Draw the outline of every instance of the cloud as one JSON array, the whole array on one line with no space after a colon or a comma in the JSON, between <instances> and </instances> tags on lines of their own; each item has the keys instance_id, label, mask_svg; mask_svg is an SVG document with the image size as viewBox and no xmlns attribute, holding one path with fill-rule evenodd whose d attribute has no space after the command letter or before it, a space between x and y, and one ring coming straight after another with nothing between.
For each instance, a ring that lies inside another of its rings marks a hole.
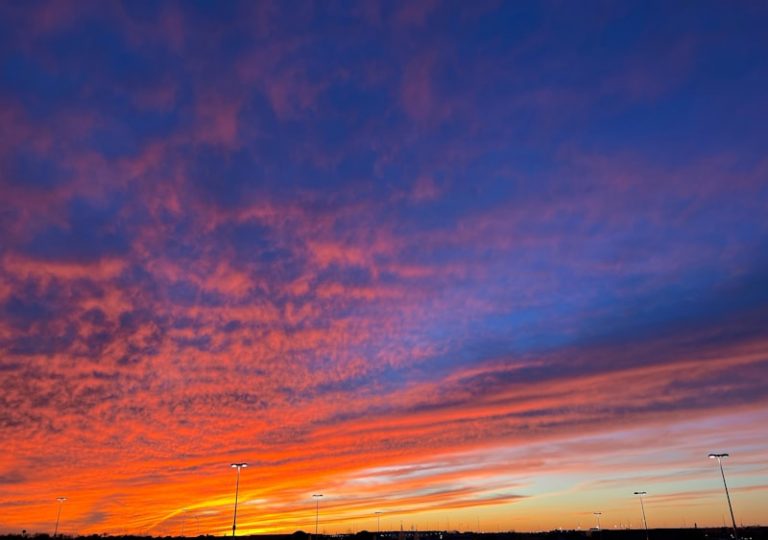
<instances>
[{"instance_id":1,"label":"cloud","mask_svg":"<svg viewBox=\"0 0 768 540\"><path fill-rule=\"evenodd\" d=\"M629 483L645 483L669 500L670 513L695 498L702 524L713 511L704 485L711 472L695 460L725 445L734 457L735 491L751 501L765 483L764 443L754 432L766 419L766 237L766 160L755 146L704 110L717 109L711 95L689 92L690 81L707 80L751 112L730 115L754 137L765 129L763 101L737 87L762 69L762 56L743 56L743 44L761 34L761 24L713 41L705 19L689 18L690 36L668 41L677 28L611 11L602 19L569 11L503 5L451 10L440 3L372 5L340 14L332 6L267 4L107 6L68 10L47 2L34 9L3 5L0 25L6 83L0 93L0 374L0 422L11 448L0 457L0 498L7 526L44 530L56 495L68 495L65 531L163 534L199 523L203 533L226 532L232 500L231 461L250 461L242 479L242 530L284 532L306 527L313 490L322 485L328 531L342 530L378 509L407 516L419 526L442 521L445 512L478 512L509 527L519 506L521 529L553 527L546 511L555 499L575 517L585 497L616 502L616 514L636 512L614 495ZM717 58L733 53L745 64L725 69ZM708 9L731 25L740 10ZM651 63L647 51L664 51L673 42L670 57Z\"/></svg>"}]
</instances>

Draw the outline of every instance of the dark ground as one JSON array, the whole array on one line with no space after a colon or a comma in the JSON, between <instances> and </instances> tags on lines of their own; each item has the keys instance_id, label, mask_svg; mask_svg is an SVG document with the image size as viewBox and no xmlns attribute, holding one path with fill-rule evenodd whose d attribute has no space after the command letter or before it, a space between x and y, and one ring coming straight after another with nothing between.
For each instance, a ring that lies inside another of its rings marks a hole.
<instances>
[{"instance_id":1,"label":"dark ground","mask_svg":"<svg viewBox=\"0 0 768 540\"><path fill-rule=\"evenodd\" d=\"M580 540L584 539L599 540L645 540L645 532L641 530L606 530L600 531L559 531L524 533L513 532L495 533L463 533L452 531L422 531L418 532L382 531L380 535L381 540ZM650 540L732 540L731 529L717 528L697 528L695 529L650 529L649 534ZM160 537L127 535L123 536L106 535L77 536L81 540L100 540L104 538L111 540L144 540L161 538L165 540L214 540L218 538L228 538L210 535L191 537L170 536ZM302 531L298 531L292 534L278 535L248 535L238 536L238 540L313 540L311 535ZM362 531L355 534L319 535L317 540L377 540L376 533ZM739 538L745 540L768 540L768 527L746 527L739 530ZM0 535L0 540L51 540L51 536L47 534ZM59 539L66 540L72 537L59 535Z\"/></svg>"}]
</instances>

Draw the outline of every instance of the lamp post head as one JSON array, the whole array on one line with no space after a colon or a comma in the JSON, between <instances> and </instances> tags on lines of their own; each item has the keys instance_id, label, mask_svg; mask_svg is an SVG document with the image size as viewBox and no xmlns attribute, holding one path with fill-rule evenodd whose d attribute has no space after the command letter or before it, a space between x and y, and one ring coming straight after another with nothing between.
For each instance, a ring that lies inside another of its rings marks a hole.
<instances>
[{"instance_id":1,"label":"lamp post head","mask_svg":"<svg viewBox=\"0 0 768 540\"><path fill-rule=\"evenodd\" d=\"M68 499L65 497L57 497L56 501L57 500L60 503L62 503Z\"/></svg>"},{"instance_id":2,"label":"lamp post head","mask_svg":"<svg viewBox=\"0 0 768 540\"><path fill-rule=\"evenodd\" d=\"M711 459L719 459L729 457L729 453L711 453L707 456Z\"/></svg>"},{"instance_id":3,"label":"lamp post head","mask_svg":"<svg viewBox=\"0 0 768 540\"><path fill-rule=\"evenodd\" d=\"M232 463L231 466L232 468L236 468L238 469L243 468L247 468L248 466L248 464L244 462L240 463Z\"/></svg>"},{"instance_id":4,"label":"lamp post head","mask_svg":"<svg viewBox=\"0 0 768 540\"><path fill-rule=\"evenodd\" d=\"M643 496L641 495L645 495L648 493L645 491L636 491L635 490L634 495L638 495Z\"/></svg>"}]
</instances>

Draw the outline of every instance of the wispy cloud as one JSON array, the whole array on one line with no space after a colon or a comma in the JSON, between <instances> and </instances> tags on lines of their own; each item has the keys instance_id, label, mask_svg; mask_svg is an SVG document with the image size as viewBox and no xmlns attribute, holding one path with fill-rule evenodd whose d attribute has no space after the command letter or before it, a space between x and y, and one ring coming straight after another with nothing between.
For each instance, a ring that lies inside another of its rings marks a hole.
<instances>
[{"instance_id":1,"label":"wispy cloud","mask_svg":"<svg viewBox=\"0 0 768 540\"><path fill-rule=\"evenodd\" d=\"M231 527L232 460L244 460L241 531L293 531L313 523L311 493L323 491L323 523L329 532L371 519L374 511L402 515L420 527L455 514L468 524L482 518L509 528L561 527L546 516L551 503L576 526L585 504L611 503L617 521L633 513L635 500L620 498L641 485L667 508L685 508L701 525L721 502L705 453L723 447L735 456L728 469L745 522L760 519L755 502L766 492L765 443L753 427L763 424L768 410L768 163L755 140L766 140L764 96L755 90L766 68L761 39L766 13L703 6L700 16L649 6L648 12L606 5L599 16L569 7L367 3L347 11L301 3L135 5L57 2L0 7L0 425L9 450L0 455L1 530L49 530L56 495L67 495L62 531L179 533L182 529L219 533ZM656 523L673 522L658 504Z\"/></svg>"}]
</instances>

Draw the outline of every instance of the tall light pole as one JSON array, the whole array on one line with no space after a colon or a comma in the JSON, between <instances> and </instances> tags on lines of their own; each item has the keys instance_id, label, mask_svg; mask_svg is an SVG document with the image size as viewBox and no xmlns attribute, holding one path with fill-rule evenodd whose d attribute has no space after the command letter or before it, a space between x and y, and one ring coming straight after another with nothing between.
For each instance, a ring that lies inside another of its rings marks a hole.
<instances>
[{"instance_id":1,"label":"tall light pole","mask_svg":"<svg viewBox=\"0 0 768 540\"><path fill-rule=\"evenodd\" d=\"M377 517L377 537L376 535L377 540L380 536L380 517L382 513L381 511L375 511L374 513Z\"/></svg>"},{"instance_id":2,"label":"tall light pole","mask_svg":"<svg viewBox=\"0 0 768 540\"><path fill-rule=\"evenodd\" d=\"M61 512L62 510L63 502L67 500L67 498L65 497L57 497L58 505L57 517L56 521L54 535L52 536L56 537L58 530Z\"/></svg>"},{"instance_id":3,"label":"tall light pole","mask_svg":"<svg viewBox=\"0 0 768 540\"><path fill-rule=\"evenodd\" d=\"M316 539L318 535L319 513L319 501L322 496L323 498L323 494L313 494L312 497L315 498L316 502L316 522L315 533L315 537Z\"/></svg>"},{"instance_id":4,"label":"tall light pole","mask_svg":"<svg viewBox=\"0 0 768 540\"><path fill-rule=\"evenodd\" d=\"M643 496L647 494L647 492L645 491L636 491L633 495L638 495L640 499L643 519L646 535L646 540L649 540L649 534L647 524L646 515L644 511Z\"/></svg>"},{"instance_id":5,"label":"tall light pole","mask_svg":"<svg viewBox=\"0 0 768 540\"><path fill-rule=\"evenodd\" d=\"M726 494L728 504L730 513L732 519L732 523L734 534L734 538L738 538L737 528L734 515L730 498L722 464L722 459L729 457L729 453L710 453L708 457L711 459L717 459L720 469Z\"/></svg>"},{"instance_id":6,"label":"tall light pole","mask_svg":"<svg viewBox=\"0 0 768 540\"><path fill-rule=\"evenodd\" d=\"M597 522L597 530L599 531L601 530L600 523L600 515L602 515L602 512L593 512L593 515L595 515Z\"/></svg>"},{"instance_id":7,"label":"tall light pole","mask_svg":"<svg viewBox=\"0 0 768 540\"><path fill-rule=\"evenodd\" d=\"M237 469L236 486L236 494L235 498L234 511L232 531L232 535L234 538L236 531L237 504L238 501L239 485L240 472L242 468L247 468L248 464L244 462L239 463L232 463L231 467Z\"/></svg>"}]
</instances>

